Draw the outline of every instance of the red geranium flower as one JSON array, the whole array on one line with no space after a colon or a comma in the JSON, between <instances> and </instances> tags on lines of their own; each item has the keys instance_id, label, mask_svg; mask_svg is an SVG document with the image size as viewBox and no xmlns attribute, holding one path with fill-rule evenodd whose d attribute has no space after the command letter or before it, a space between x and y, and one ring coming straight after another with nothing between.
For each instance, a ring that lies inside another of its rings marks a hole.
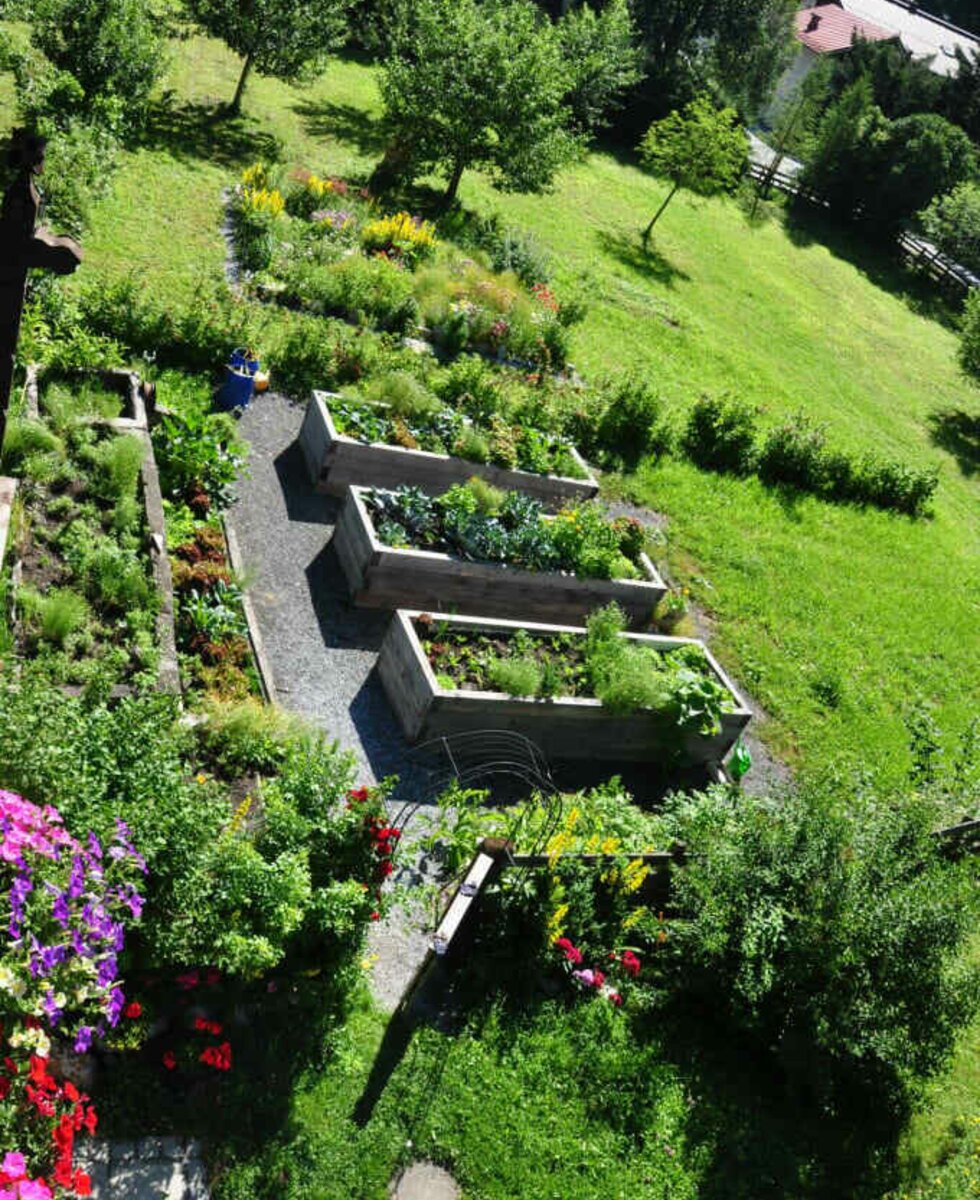
<instances>
[{"instance_id":1,"label":"red geranium flower","mask_svg":"<svg viewBox=\"0 0 980 1200\"><path fill-rule=\"evenodd\" d=\"M622 996L617 992L611 992L608 997L611 1003L616 1007L621 1007L623 1002Z\"/></svg>"},{"instance_id":2,"label":"red geranium flower","mask_svg":"<svg viewBox=\"0 0 980 1200\"><path fill-rule=\"evenodd\" d=\"M167 1070L172 1071L176 1068L176 1058L174 1053L172 1050L168 1050L163 1053L162 1060L164 1066Z\"/></svg>"},{"instance_id":3,"label":"red geranium flower","mask_svg":"<svg viewBox=\"0 0 980 1200\"><path fill-rule=\"evenodd\" d=\"M565 960L575 965L579 965L583 960L583 956L580 950L566 937L557 938L554 944L557 948L563 952Z\"/></svg>"},{"instance_id":4,"label":"red geranium flower","mask_svg":"<svg viewBox=\"0 0 980 1200\"><path fill-rule=\"evenodd\" d=\"M130 1019L134 1019L139 1018L142 1014L142 1007L139 1001L132 1001L123 1008L123 1017Z\"/></svg>"},{"instance_id":5,"label":"red geranium flower","mask_svg":"<svg viewBox=\"0 0 980 1200\"><path fill-rule=\"evenodd\" d=\"M622 956L621 961L623 967L630 976L635 978L639 974L641 967L641 963L637 956L631 951L627 949Z\"/></svg>"}]
</instances>

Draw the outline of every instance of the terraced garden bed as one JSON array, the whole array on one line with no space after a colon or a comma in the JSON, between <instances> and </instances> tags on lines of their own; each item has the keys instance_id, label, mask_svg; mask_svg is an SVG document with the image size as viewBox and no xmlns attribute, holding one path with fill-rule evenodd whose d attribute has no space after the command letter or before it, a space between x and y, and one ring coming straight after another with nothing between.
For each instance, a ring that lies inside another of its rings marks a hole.
<instances>
[{"instance_id":1,"label":"terraced garden bed","mask_svg":"<svg viewBox=\"0 0 980 1200\"><path fill-rule=\"evenodd\" d=\"M604 669L596 666L594 618L588 633L583 628L401 610L395 613L378 660L379 675L406 737L411 741L479 729L516 730L528 736L549 758L645 762L672 759L685 764L719 763L728 754L752 716L728 677L703 643L690 639L622 633L607 625L603 637L616 639L624 656L607 655ZM534 682L534 694L510 695L502 687L523 688ZM659 706L628 708L644 700ZM647 679L637 678L646 669Z\"/></svg>"},{"instance_id":2,"label":"terraced garden bed","mask_svg":"<svg viewBox=\"0 0 980 1200\"><path fill-rule=\"evenodd\" d=\"M448 445L452 454L422 446L418 429L409 420L392 419L368 405L351 406L332 393L315 391L308 404L299 439L314 487L322 492L341 496L350 484L384 487L415 485L435 495L476 475L499 488L518 490L549 504L558 504L567 499L590 499L598 493L598 483L575 448L533 431L535 447L547 469L540 470L509 468L498 463L466 457L466 449L484 456L488 452L481 434L449 409L440 414L449 428L438 442L434 434L429 443ZM549 473L546 466L557 460L564 471Z\"/></svg>"},{"instance_id":3,"label":"terraced garden bed","mask_svg":"<svg viewBox=\"0 0 980 1200\"><path fill-rule=\"evenodd\" d=\"M498 616L524 615L529 619L560 621L583 619L593 610L613 600L621 606L633 627L647 623L667 588L642 548L642 531L633 523L604 522L610 542L604 559L597 549L594 567L609 576L620 569L634 578L587 577L555 566L532 569L527 565L536 555L541 563L556 561L550 522L561 523L562 537L575 542L575 521L599 526L600 519L595 509L567 509L553 518L543 517L532 499L510 493L498 518L480 523L466 495L472 488L459 486L433 501L414 488L400 493L375 491L351 486L334 532L333 542L355 605L376 608L425 607ZM621 543L631 542L631 558L620 549L613 530L621 529ZM415 522L411 531L398 521L409 521L409 509ZM516 537L508 538L523 529L519 559ZM382 503L389 515L380 515Z\"/></svg>"},{"instance_id":4,"label":"terraced garden bed","mask_svg":"<svg viewBox=\"0 0 980 1200\"><path fill-rule=\"evenodd\" d=\"M117 690L179 690L175 650L172 579L166 554L160 489L137 378L125 372L76 373L64 376L41 376L31 370L27 380L25 414L9 421L3 451L3 470L18 480L4 580L7 651L17 658L43 661L55 681L70 686L98 686Z\"/></svg>"}]
</instances>

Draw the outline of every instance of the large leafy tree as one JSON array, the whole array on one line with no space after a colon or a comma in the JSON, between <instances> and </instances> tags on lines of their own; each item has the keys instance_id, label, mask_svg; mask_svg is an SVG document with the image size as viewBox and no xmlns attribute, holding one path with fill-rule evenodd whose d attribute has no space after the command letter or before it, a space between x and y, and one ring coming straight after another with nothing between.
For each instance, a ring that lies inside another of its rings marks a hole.
<instances>
[{"instance_id":1,"label":"large leafy tree","mask_svg":"<svg viewBox=\"0 0 980 1200\"><path fill-rule=\"evenodd\" d=\"M143 108L163 69L165 28L147 0L34 0L27 14L31 23L31 43L58 73L41 82L44 71L25 56L21 63L35 93L44 93L44 100L34 105L37 111L61 108L73 114L101 116L110 122L131 123Z\"/></svg>"},{"instance_id":2,"label":"large leafy tree","mask_svg":"<svg viewBox=\"0 0 980 1200\"><path fill-rule=\"evenodd\" d=\"M647 85L640 102L647 111L665 108L689 100L698 90L710 89L720 93L746 113L757 111L765 104L784 66L791 60L794 50L792 23L797 0L635 0L634 9L644 51Z\"/></svg>"},{"instance_id":3,"label":"large leafy tree","mask_svg":"<svg viewBox=\"0 0 980 1200\"><path fill-rule=\"evenodd\" d=\"M734 110L729 108L717 110L708 96L701 95L690 102L682 112L675 111L649 128L639 147L641 160L649 170L670 180L672 188L644 231L642 240L646 243L655 224L678 189L684 188L700 196L710 196L733 188L743 172L747 156L747 141Z\"/></svg>"},{"instance_id":4,"label":"large leafy tree","mask_svg":"<svg viewBox=\"0 0 980 1200\"><path fill-rule=\"evenodd\" d=\"M870 82L865 76L850 87L826 113L805 176L806 182L844 216L861 215L881 232L893 231L937 197L974 176L977 158L967 133L935 113L918 113L890 122L873 102Z\"/></svg>"},{"instance_id":5,"label":"large leafy tree","mask_svg":"<svg viewBox=\"0 0 980 1200\"><path fill-rule=\"evenodd\" d=\"M326 56L344 40L347 32L347 0L187 0L187 8L193 19L210 34L222 40L243 59L242 69L229 110L233 115L240 110L243 93L251 71L289 81L300 79L321 67Z\"/></svg>"},{"instance_id":6,"label":"large leafy tree","mask_svg":"<svg viewBox=\"0 0 980 1200\"><path fill-rule=\"evenodd\" d=\"M558 23L559 38L568 73L568 84L564 99L571 111L576 127L589 132L606 124L613 109L618 106L624 93L641 79L641 52L626 0L611 0L599 13L587 3L572 9Z\"/></svg>"},{"instance_id":7,"label":"large leafy tree","mask_svg":"<svg viewBox=\"0 0 980 1200\"><path fill-rule=\"evenodd\" d=\"M464 170L477 167L489 173L495 185L503 189L534 192L547 188L558 169L574 155L582 142L569 128L569 110L563 103L568 80L556 27L528 0L417 0L407 7L394 34L381 81L387 127L406 174L442 171L448 176L446 204L453 202Z\"/></svg>"}]
</instances>

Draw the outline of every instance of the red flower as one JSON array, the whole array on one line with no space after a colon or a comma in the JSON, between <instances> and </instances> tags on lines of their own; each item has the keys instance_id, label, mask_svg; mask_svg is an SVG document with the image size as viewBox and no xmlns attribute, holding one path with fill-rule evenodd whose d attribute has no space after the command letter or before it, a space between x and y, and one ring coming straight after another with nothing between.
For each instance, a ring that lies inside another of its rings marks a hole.
<instances>
[{"instance_id":1,"label":"red flower","mask_svg":"<svg viewBox=\"0 0 980 1200\"><path fill-rule=\"evenodd\" d=\"M571 943L569 939L565 937L557 938L554 944L557 948L563 952L566 961L578 966L583 960L583 956L581 951Z\"/></svg>"},{"instance_id":2,"label":"red flower","mask_svg":"<svg viewBox=\"0 0 980 1200\"><path fill-rule=\"evenodd\" d=\"M637 977L641 968L641 963L637 956L631 951L627 949L622 956L621 961L624 970L633 978Z\"/></svg>"},{"instance_id":3,"label":"red flower","mask_svg":"<svg viewBox=\"0 0 980 1200\"><path fill-rule=\"evenodd\" d=\"M171 1049L164 1052L162 1058L162 1062L165 1068L169 1071L173 1071L176 1067L176 1058L174 1053Z\"/></svg>"},{"instance_id":4,"label":"red flower","mask_svg":"<svg viewBox=\"0 0 980 1200\"><path fill-rule=\"evenodd\" d=\"M229 1041L225 1041L217 1047L208 1047L198 1056L200 1061L220 1071L228 1071L231 1066L231 1049Z\"/></svg>"},{"instance_id":5,"label":"red flower","mask_svg":"<svg viewBox=\"0 0 980 1200\"><path fill-rule=\"evenodd\" d=\"M139 1018L142 1014L142 1007L139 1001L132 1001L124 1007L122 1015L128 1019L134 1019Z\"/></svg>"},{"instance_id":6,"label":"red flower","mask_svg":"<svg viewBox=\"0 0 980 1200\"><path fill-rule=\"evenodd\" d=\"M208 986L215 986L219 981L221 977L221 973L219 969L215 967L210 967L206 970L204 978L205 982Z\"/></svg>"},{"instance_id":7,"label":"red flower","mask_svg":"<svg viewBox=\"0 0 980 1200\"><path fill-rule=\"evenodd\" d=\"M90 1176L80 1169L76 1169L72 1182L72 1189L78 1196L83 1197L90 1196L92 1190Z\"/></svg>"},{"instance_id":8,"label":"red flower","mask_svg":"<svg viewBox=\"0 0 980 1200\"><path fill-rule=\"evenodd\" d=\"M621 1007L623 1002L622 996L617 992L611 992L608 997L611 1003L616 1007Z\"/></svg>"},{"instance_id":9,"label":"red flower","mask_svg":"<svg viewBox=\"0 0 980 1200\"><path fill-rule=\"evenodd\" d=\"M73 1104L78 1102L80 1098L80 1094L76 1086L69 1080L63 1084L63 1092L65 1097Z\"/></svg>"},{"instance_id":10,"label":"red flower","mask_svg":"<svg viewBox=\"0 0 980 1200\"><path fill-rule=\"evenodd\" d=\"M197 1016L194 1021L194 1030L201 1032L205 1032L217 1036L221 1034L223 1027L218 1021L211 1021Z\"/></svg>"},{"instance_id":11,"label":"red flower","mask_svg":"<svg viewBox=\"0 0 980 1200\"><path fill-rule=\"evenodd\" d=\"M348 799L355 803L365 803L369 798L369 790L366 786L348 791Z\"/></svg>"},{"instance_id":12,"label":"red flower","mask_svg":"<svg viewBox=\"0 0 980 1200\"><path fill-rule=\"evenodd\" d=\"M9 1078L3 1075L0 1079L0 1101L4 1101L9 1094L11 1087L11 1082Z\"/></svg>"},{"instance_id":13,"label":"red flower","mask_svg":"<svg viewBox=\"0 0 980 1200\"><path fill-rule=\"evenodd\" d=\"M90 1106L85 1112L83 1120L83 1126L90 1135L94 1135L97 1127L98 1119L95 1109ZM174 1067L176 1064L172 1052L167 1052L173 1061ZM167 1056L165 1053L165 1060Z\"/></svg>"},{"instance_id":14,"label":"red flower","mask_svg":"<svg viewBox=\"0 0 980 1200\"><path fill-rule=\"evenodd\" d=\"M379 863L377 867L377 870L381 878L386 878L393 873L393 864L389 861L386 860Z\"/></svg>"},{"instance_id":15,"label":"red flower","mask_svg":"<svg viewBox=\"0 0 980 1200\"><path fill-rule=\"evenodd\" d=\"M183 990L189 990L195 988L198 984L200 980L199 972L196 969L177 976L176 981Z\"/></svg>"},{"instance_id":16,"label":"red flower","mask_svg":"<svg viewBox=\"0 0 980 1200\"><path fill-rule=\"evenodd\" d=\"M597 989L601 988L605 981L605 977L604 973L596 969L593 973L593 986Z\"/></svg>"},{"instance_id":17,"label":"red flower","mask_svg":"<svg viewBox=\"0 0 980 1200\"><path fill-rule=\"evenodd\" d=\"M369 919L373 921L380 919L380 913L377 911L372 911Z\"/></svg>"}]
</instances>

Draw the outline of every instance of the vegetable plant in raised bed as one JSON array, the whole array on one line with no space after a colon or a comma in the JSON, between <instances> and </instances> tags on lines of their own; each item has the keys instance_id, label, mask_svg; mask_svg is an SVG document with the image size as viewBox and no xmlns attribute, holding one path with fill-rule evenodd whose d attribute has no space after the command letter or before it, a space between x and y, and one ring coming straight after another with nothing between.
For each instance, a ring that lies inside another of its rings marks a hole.
<instances>
[{"instance_id":1,"label":"vegetable plant in raised bed","mask_svg":"<svg viewBox=\"0 0 980 1200\"><path fill-rule=\"evenodd\" d=\"M245 448L229 415L210 412L211 388L207 378L165 372L158 382L158 413L164 414L153 434L164 489L167 537L177 604L176 613L177 643L186 685L231 701L260 694L260 683L255 669L240 588L231 568L219 512L231 501L232 487L245 459Z\"/></svg>"},{"instance_id":2,"label":"vegetable plant in raised bed","mask_svg":"<svg viewBox=\"0 0 980 1200\"><path fill-rule=\"evenodd\" d=\"M160 513L147 436L134 418L123 419L123 433L113 427L126 402L118 387L104 385L94 377L74 376L63 379L43 379L38 414L11 421L3 450L4 469L20 479L13 545L14 648L21 657L40 658L53 679L66 684L171 686L174 681L161 673L160 639L166 634L157 616L169 627L169 574L151 537ZM31 408L38 399L36 377L30 376ZM129 376L118 379L125 392Z\"/></svg>"},{"instance_id":3,"label":"vegetable plant in raised bed","mask_svg":"<svg viewBox=\"0 0 980 1200\"><path fill-rule=\"evenodd\" d=\"M555 517L545 516L539 502L519 492L504 493L475 478L434 498L415 487L389 491L351 487L335 529L333 542L356 604L371 607L430 606L443 609L457 605L469 612L559 620L585 617L592 609L613 599L622 605L633 625L646 622L666 589L644 550L645 532L640 522L627 518L608 519L594 501L565 506Z\"/></svg>"},{"instance_id":4,"label":"vegetable plant in raised bed","mask_svg":"<svg viewBox=\"0 0 980 1200\"><path fill-rule=\"evenodd\" d=\"M687 763L720 763L752 717L743 700L703 643L690 639L624 633L626 619L614 604L590 616L587 629L404 611L396 613L379 656L379 674L408 739L486 728L521 730L552 757L634 761L661 761L670 756Z\"/></svg>"},{"instance_id":5,"label":"vegetable plant in raised bed","mask_svg":"<svg viewBox=\"0 0 980 1200\"><path fill-rule=\"evenodd\" d=\"M557 502L569 498L592 498L599 487L574 447L561 438L528 426L516 427L495 416L486 428L452 408L444 407L411 376L396 373L379 379L378 389L388 402L376 404L361 398L313 392L299 438L316 489L339 495L352 483L379 486L414 484L429 492L442 492L447 485L478 476L497 486L516 489L545 501Z\"/></svg>"}]
</instances>

